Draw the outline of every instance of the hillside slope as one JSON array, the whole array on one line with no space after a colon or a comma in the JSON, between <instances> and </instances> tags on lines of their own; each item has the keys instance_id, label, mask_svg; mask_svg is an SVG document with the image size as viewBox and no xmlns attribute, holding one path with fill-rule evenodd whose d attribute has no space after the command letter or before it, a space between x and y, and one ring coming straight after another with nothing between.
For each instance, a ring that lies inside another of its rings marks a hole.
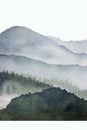
<instances>
[{"instance_id":1,"label":"hillside slope","mask_svg":"<svg viewBox=\"0 0 87 130\"><path fill-rule=\"evenodd\" d=\"M59 89L60 88L49 88L51 89L47 89L41 92L36 93L32 94L23 95L17 98L13 99L10 103L6 108L6 109L1 111L0 119L17 120L87 120L87 101L85 101L82 99L81 99L70 93L67 93L67 91Z\"/></svg>"}]
</instances>

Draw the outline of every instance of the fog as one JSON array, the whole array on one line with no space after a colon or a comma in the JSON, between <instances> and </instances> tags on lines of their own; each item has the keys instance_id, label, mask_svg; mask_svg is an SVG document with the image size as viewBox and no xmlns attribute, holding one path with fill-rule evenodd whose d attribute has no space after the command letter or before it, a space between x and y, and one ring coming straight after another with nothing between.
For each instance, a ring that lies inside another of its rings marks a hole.
<instances>
[{"instance_id":1,"label":"fog","mask_svg":"<svg viewBox=\"0 0 87 130\"><path fill-rule=\"evenodd\" d=\"M66 81L66 80L74 85L78 86L78 88L82 89L80 90L84 90L87 89L87 67L84 67L76 65L50 65L43 62L31 59L25 57L15 56L1 56L0 60L1 62L3 60L2 64L0 61L0 70L1 71L6 70L10 72L14 72L20 74L22 74L26 76L30 76L37 79L42 80L46 79L51 80L57 80L55 81L59 80Z\"/></svg>"},{"instance_id":2,"label":"fog","mask_svg":"<svg viewBox=\"0 0 87 130\"><path fill-rule=\"evenodd\" d=\"M3 94L5 95L0 95L0 109L6 108L6 107L10 102L12 99L13 98L17 97L19 95L13 95Z\"/></svg>"},{"instance_id":3,"label":"fog","mask_svg":"<svg viewBox=\"0 0 87 130\"><path fill-rule=\"evenodd\" d=\"M13 98L17 97L23 94L33 93L37 92L41 92L43 90L43 86L41 87L40 85L40 87L36 85L35 87L35 83L31 84L31 83L26 84L28 83L22 84L21 81L17 81L13 80L14 81L10 80L6 80L4 81L3 81L1 86L0 87L0 109L5 108L9 103L12 99ZM45 90L47 88L46 86Z\"/></svg>"}]
</instances>

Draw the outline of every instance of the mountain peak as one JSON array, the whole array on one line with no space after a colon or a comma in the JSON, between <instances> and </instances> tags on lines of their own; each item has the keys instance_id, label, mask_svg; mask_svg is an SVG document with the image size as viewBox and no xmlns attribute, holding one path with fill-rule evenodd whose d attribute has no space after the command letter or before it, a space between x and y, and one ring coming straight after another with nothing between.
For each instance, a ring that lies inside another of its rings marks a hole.
<instances>
[{"instance_id":1,"label":"mountain peak","mask_svg":"<svg viewBox=\"0 0 87 130\"><path fill-rule=\"evenodd\" d=\"M14 31L19 30L23 30L32 31L32 30L24 26L13 26L9 28L4 31L4 32L9 31L11 31L16 30Z\"/></svg>"},{"instance_id":2,"label":"mountain peak","mask_svg":"<svg viewBox=\"0 0 87 130\"><path fill-rule=\"evenodd\" d=\"M16 37L22 37L20 38L25 37L26 37L35 33L35 32L30 29L26 28L27 27L18 26L14 26L10 28L1 33L1 36L13 38L14 37L18 38Z\"/></svg>"}]
</instances>

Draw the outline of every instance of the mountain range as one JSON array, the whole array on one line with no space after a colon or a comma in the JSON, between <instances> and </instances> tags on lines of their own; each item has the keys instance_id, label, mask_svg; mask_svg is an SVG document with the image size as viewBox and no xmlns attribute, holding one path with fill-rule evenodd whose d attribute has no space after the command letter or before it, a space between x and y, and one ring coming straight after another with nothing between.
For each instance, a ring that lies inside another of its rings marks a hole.
<instances>
[{"instance_id":1,"label":"mountain range","mask_svg":"<svg viewBox=\"0 0 87 130\"><path fill-rule=\"evenodd\" d=\"M45 36L36 32L33 31L25 27L15 26L17 27L12 27L4 31L4 32L0 33L0 71L1 75L0 76L3 78L0 78L0 87L1 91L0 96L1 108L5 108L7 104L11 101L11 99L22 94L25 94L30 92L33 93L40 92L44 89L47 89L46 84L49 86L58 88L59 87L68 91L69 92L73 93L77 96L86 100L87 100L87 48L87 40L79 41L71 41L67 42L55 37L49 36ZM25 81L23 77L20 82L19 78L23 76L26 80ZM28 79L29 83L26 79L30 77L32 79ZM27 82L26 84L25 84L21 81ZM33 85L31 85L31 82L33 82ZM7 74L7 77L4 76ZM3 93L3 91L5 92L7 93ZM12 92L15 91L15 93ZM12 78L10 77L13 76Z\"/></svg>"}]
</instances>

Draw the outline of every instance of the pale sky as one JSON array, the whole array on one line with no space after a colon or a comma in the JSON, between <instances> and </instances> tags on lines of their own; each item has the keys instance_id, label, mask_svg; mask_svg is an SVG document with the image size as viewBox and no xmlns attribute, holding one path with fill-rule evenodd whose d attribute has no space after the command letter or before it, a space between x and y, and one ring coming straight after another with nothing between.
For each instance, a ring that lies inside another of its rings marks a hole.
<instances>
[{"instance_id":1,"label":"pale sky","mask_svg":"<svg viewBox=\"0 0 87 130\"><path fill-rule=\"evenodd\" d=\"M33 30L42 34L47 35L59 37L63 40L78 40L87 39L87 0L0 0L0 32L12 26L16 26L17 25L21 26L25 26Z\"/></svg>"}]
</instances>

